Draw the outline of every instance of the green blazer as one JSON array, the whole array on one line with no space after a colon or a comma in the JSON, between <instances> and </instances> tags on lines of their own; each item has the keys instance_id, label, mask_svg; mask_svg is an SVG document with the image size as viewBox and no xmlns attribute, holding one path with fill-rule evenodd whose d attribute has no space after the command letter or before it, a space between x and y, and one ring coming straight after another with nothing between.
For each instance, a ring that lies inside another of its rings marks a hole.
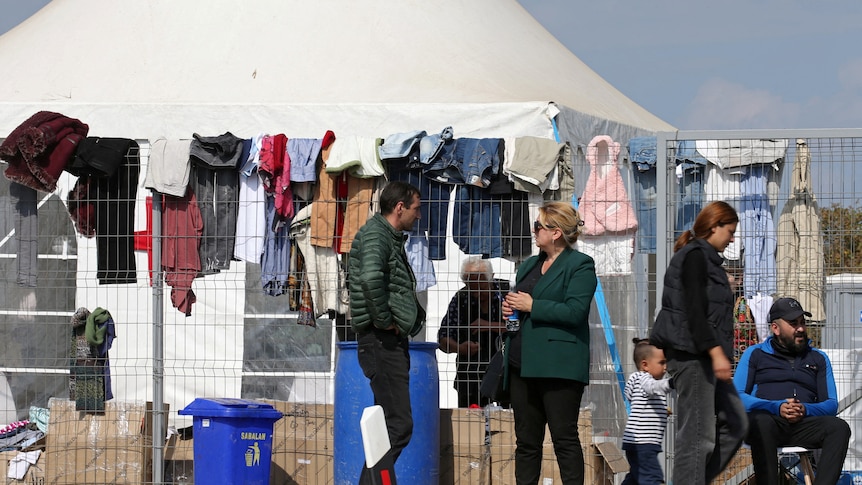
<instances>
[{"instance_id":1,"label":"green blazer","mask_svg":"<svg viewBox=\"0 0 862 485\"><path fill-rule=\"evenodd\" d=\"M533 302L532 311L524 316L521 321L522 352L520 373L522 377L562 378L588 383L590 367L590 332L588 320L592 301L597 285L597 279L594 260L589 256L568 247L557 258L546 273L541 277L532 293ZM533 256L522 263L517 272L516 281L520 282L541 260L539 256Z\"/></svg>"}]
</instances>

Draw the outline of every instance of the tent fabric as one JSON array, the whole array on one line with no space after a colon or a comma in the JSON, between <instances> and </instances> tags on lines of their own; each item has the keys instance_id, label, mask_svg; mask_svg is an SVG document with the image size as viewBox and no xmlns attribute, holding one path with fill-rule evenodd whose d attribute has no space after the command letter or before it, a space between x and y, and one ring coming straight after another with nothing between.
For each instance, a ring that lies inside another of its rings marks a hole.
<instances>
[{"instance_id":1,"label":"tent fabric","mask_svg":"<svg viewBox=\"0 0 862 485\"><path fill-rule=\"evenodd\" d=\"M95 136L181 138L193 132L219 133L228 128L247 137L263 129L277 129L292 136L316 136L323 118L325 127L356 136L380 136L410 129L436 130L456 122L456 136L477 136L484 126L496 136L553 135L524 129L524 123L549 125L548 114L534 115L552 102L602 122L589 132L595 136L607 122L652 132L674 129L629 99L581 62L513 0L494 0L422 2L418 0L388 3L383 10L347 0L300 1L260 0L219 0L120 2L105 0L77 0L73 2L54 1L0 38L0 64L5 68L0 87L5 99L0 105L0 133L6 133L38 109L52 109L88 121Z\"/></svg>"},{"instance_id":2,"label":"tent fabric","mask_svg":"<svg viewBox=\"0 0 862 485\"><path fill-rule=\"evenodd\" d=\"M228 130L245 139L262 132L282 133L291 138L317 138L329 129L338 136L379 137L416 130L437 133L450 125L456 138L492 138L538 137L569 143L578 154L595 135L603 134L620 141L675 129L623 95L565 48L514 0L405 0L371 5L347 0L196 0L170 1L56 0L0 38L0 93L0 139L37 111L53 111L84 121L90 126L89 136L178 140L189 139L193 133L218 134ZM166 377L165 400L178 408L199 395L240 395L243 355L244 326L236 324L249 297L235 288L236 273L245 274L245 263L238 262L228 271L206 277L206 290L198 293L195 314L187 317L164 301L164 339L195 346L165 346ZM134 343L152 341L152 329L142 325L126 329L126 337L116 343L117 355L128 358L117 365L135 365L136 375L116 381L115 394L129 400L152 396L152 381L138 378L150 373L145 347ZM148 288L132 285L96 288L78 284L75 300L141 301L149 298ZM327 400L329 382L297 376L289 390L298 399ZM150 307L120 305L111 311L118 321L141 322L151 317ZM188 352L204 365L215 360L224 364L213 379L199 379L189 370ZM78 274L86 274L87 257L96 251L89 239L78 239ZM445 308L449 294L428 291L427 308ZM207 316L224 324L217 335L208 331ZM449 281L437 281L442 289L460 284L454 270ZM59 193L67 193L74 183L61 176ZM442 315L429 314L429 322L439 322Z\"/></svg>"}]
</instances>

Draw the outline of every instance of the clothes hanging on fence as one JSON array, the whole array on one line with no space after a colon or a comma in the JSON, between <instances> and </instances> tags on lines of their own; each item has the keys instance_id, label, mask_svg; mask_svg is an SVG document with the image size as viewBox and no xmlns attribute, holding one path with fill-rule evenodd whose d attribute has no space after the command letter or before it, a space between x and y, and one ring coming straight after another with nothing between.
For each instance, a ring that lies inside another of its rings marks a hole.
<instances>
[{"instance_id":1,"label":"clothes hanging on fence","mask_svg":"<svg viewBox=\"0 0 862 485\"><path fill-rule=\"evenodd\" d=\"M146 188L152 189L162 194L180 197L184 196L189 185L191 172L190 153L191 140L167 140L163 138L151 141L148 162L148 168L144 184Z\"/></svg>"},{"instance_id":2,"label":"clothes hanging on fence","mask_svg":"<svg viewBox=\"0 0 862 485\"><path fill-rule=\"evenodd\" d=\"M243 140L227 132L221 135L210 137L204 137L194 133L190 148L190 157L192 165L191 188L195 193L198 205L203 221L203 231L199 248L202 274L214 274L229 268L234 251L239 185L239 174L237 170L242 156Z\"/></svg>"},{"instance_id":3,"label":"clothes hanging on fence","mask_svg":"<svg viewBox=\"0 0 862 485\"><path fill-rule=\"evenodd\" d=\"M76 401L76 410L91 412L105 411L105 401L113 398L111 387L109 359L108 353L116 336L114 319L106 309L97 308L91 312L85 307L79 307L71 317L72 331L69 387L70 399Z\"/></svg>"},{"instance_id":4,"label":"clothes hanging on fence","mask_svg":"<svg viewBox=\"0 0 862 485\"><path fill-rule=\"evenodd\" d=\"M456 190L453 212L453 225L452 232L453 240L465 254L481 255L485 258L496 258L502 256L501 213L501 206L498 200L491 197L487 189L470 185L459 185Z\"/></svg>"},{"instance_id":5,"label":"clothes hanging on fence","mask_svg":"<svg viewBox=\"0 0 862 485\"><path fill-rule=\"evenodd\" d=\"M262 141L260 151L260 164L259 173L266 196L273 198L275 214L271 227L272 231L277 231L283 226L288 224L295 212L293 200L293 194L290 182L291 160L287 153L288 138L281 133L273 136L265 135Z\"/></svg>"},{"instance_id":6,"label":"clothes hanging on fence","mask_svg":"<svg viewBox=\"0 0 862 485\"><path fill-rule=\"evenodd\" d=\"M760 341L755 321L745 296L738 296L733 306L734 328L734 360L736 363L748 347L757 343Z\"/></svg>"},{"instance_id":7,"label":"clothes hanging on fence","mask_svg":"<svg viewBox=\"0 0 862 485\"><path fill-rule=\"evenodd\" d=\"M370 216L372 196L377 179L373 178L360 178L353 176L347 172L331 173L326 171L326 162L324 161L318 174L318 184L315 190L314 204L311 216L311 241L313 245L323 247L332 247L335 252L342 254L349 252L355 233L363 226Z\"/></svg>"},{"instance_id":8,"label":"clothes hanging on fence","mask_svg":"<svg viewBox=\"0 0 862 485\"><path fill-rule=\"evenodd\" d=\"M353 136L341 136L334 140L326 162L325 171L329 173L340 173L346 171L351 175L358 178L370 178L382 176L385 172L379 154L378 148L384 139Z\"/></svg>"},{"instance_id":9,"label":"clothes hanging on fence","mask_svg":"<svg viewBox=\"0 0 862 485\"><path fill-rule=\"evenodd\" d=\"M346 278L339 261L340 257L331 247L322 247L311 245L310 230L310 216L314 202L299 211L293 221L290 228L290 236L296 243L296 247L302 255L305 267L304 271L308 276L308 284L313 307L316 311L315 318L330 310L339 313L347 313L349 304L345 284Z\"/></svg>"},{"instance_id":10,"label":"clothes hanging on fence","mask_svg":"<svg viewBox=\"0 0 862 485\"><path fill-rule=\"evenodd\" d=\"M744 265L743 286L745 295L749 297L758 293L773 295L777 290L777 277L775 260L777 241L774 224L766 190L769 165L751 165L746 168L746 172L740 181L741 199L741 210L739 214L739 229L736 237L742 241Z\"/></svg>"},{"instance_id":11,"label":"clothes hanging on fence","mask_svg":"<svg viewBox=\"0 0 862 485\"><path fill-rule=\"evenodd\" d=\"M249 140L244 140L244 144L248 144L248 151L244 148L243 152L247 154L239 170L239 188L236 233L234 249L234 255L236 259L260 265L262 255L266 229L265 200L265 191L259 174L260 150L265 135L261 133Z\"/></svg>"},{"instance_id":12,"label":"clothes hanging on fence","mask_svg":"<svg viewBox=\"0 0 862 485\"><path fill-rule=\"evenodd\" d=\"M193 305L197 300L191 284L201 271L199 248L201 236L203 232L203 221L194 191L188 191L184 197L163 196L162 235L162 254L161 263L164 273L165 283L172 287L171 294L172 305L187 316L191 315Z\"/></svg>"},{"instance_id":13,"label":"clothes hanging on fence","mask_svg":"<svg viewBox=\"0 0 862 485\"><path fill-rule=\"evenodd\" d=\"M533 245L532 230L532 221L527 200L528 194L514 189L514 184L502 172L493 178L488 188L488 194L494 201L500 205L500 223L501 251L503 257L519 260L524 259L532 254Z\"/></svg>"},{"instance_id":14,"label":"clothes hanging on fence","mask_svg":"<svg viewBox=\"0 0 862 485\"><path fill-rule=\"evenodd\" d=\"M327 131L322 139L296 138L289 138L287 145L287 156L290 160L290 181L295 183L308 182L316 182L317 178L316 163L320 154L321 150L324 145L328 146L334 139L334 133L331 131Z\"/></svg>"},{"instance_id":15,"label":"clothes hanging on fence","mask_svg":"<svg viewBox=\"0 0 862 485\"><path fill-rule=\"evenodd\" d=\"M824 247L819 210L811 185L811 158L809 149L805 140L799 139L796 143L796 150L792 172L792 183L789 200L785 204L778 221L777 230L778 239L776 253L778 277L778 295L796 298L802 306L812 314L811 321L824 321L826 317L823 296L825 294L823 278L818 275L824 275Z\"/></svg>"},{"instance_id":16,"label":"clothes hanging on fence","mask_svg":"<svg viewBox=\"0 0 862 485\"><path fill-rule=\"evenodd\" d=\"M71 118L55 112L39 111L23 122L8 135L0 146L0 158L9 164L4 173L9 180L40 191L53 192L56 188L59 177L74 155L78 143L87 136L89 127L77 119Z\"/></svg>"},{"instance_id":17,"label":"clothes hanging on fence","mask_svg":"<svg viewBox=\"0 0 862 485\"><path fill-rule=\"evenodd\" d=\"M634 181L632 200L638 225L637 236L637 251L652 254L656 252L657 199L656 186L657 142L655 136L633 138L629 140L628 147Z\"/></svg>"},{"instance_id":18,"label":"clothes hanging on fence","mask_svg":"<svg viewBox=\"0 0 862 485\"><path fill-rule=\"evenodd\" d=\"M633 234L637 228L637 221L617 164L617 160L621 149L619 144L606 135L601 135L593 138L587 148L586 158L590 165L590 173L579 207L584 222L583 235L598 236L608 234Z\"/></svg>"},{"instance_id":19,"label":"clothes hanging on fence","mask_svg":"<svg viewBox=\"0 0 862 485\"><path fill-rule=\"evenodd\" d=\"M637 220L621 176L617 162L622 147L610 137L604 134L593 138L587 147L586 158L590 165L590 171L584 192L580 200L579 210L584 222L583 233L578 242L578 249L592 257L596 263L596 271L598 275L617 274L630 274L632 270L632 260L634 249L634 235L638 226Z\"/></svg>"},{"instance_id":20,"label":"clothes hanging on fence","mask_svg":"<svg viewBox=\"0 0 862 485\"><path fill-rule=\"evenodd\" d=\"M261 259L261 282L264 293L270 296L278 296L283 294L287 291L290 272L291 250L289 235L289 226L283 225L278 226L276 231L272 229L277 226L273 223L277 219L274 197L268 195L265 199L265 228L265 235L263 245L263 253Z\"/></svg>"},{"instance_id":21,"label":"clothes hanging on fence","mask_svg":"<svg viewBox=\"0 0 862 485\"><path fill-rule=\"evenodd\" d=\"M86 138L80 142L80 153L76 153L73 171L79 175L75 185L68 195L67 208L78 232L86 237L95 237L97 250L97 278L100 284L127 284L136 282L136 265L134 253L134 220L138 179L140 170L139 147L135 140L119 138Z\"/></svg>"},{"instance_id":22,"label":"clothes hanging on fence","mask_svg":"<svg viewBox=\"0 0 862 485\"><path fill-rule=\"evenodd\" d=\"M740 180L744 173L744 169L738 168L724 170L713 164L708 164L705 168L705 178L703 187L705 203L720 200L727 202L739 213L741 206ZM724 258L728 260L737 261L741 258L742 248L740 239L736 238L727 246L722 254Z\"/></svg>"},{"instance_id":23,"label":"clothes hanging on fence","mask_svg":"<svg viewBox=\"0 0 862 485\"><path fill-rule=\"evenodd\" d=\"M505 143L505 157L507 161L503 166L508 166L508 174L516 190L541 194L548 190L554 190L559 187L556 170L558 166L571 167L573 161L571 147L568 143L559 143L553 140L535 137L516 137L513 143ZM561 195L565 198L566 194Z\"/></svg>"},{"instance_id":24,"label":"clothes hanging on fence","mask_svg":"<svg viewBox=\"0 0 862 485\"><path fill-rule=\"evenodd\" d=\"M14 182L9 184L9 192L15 208L15 221L14 225L17 242L17 270L16 283L23 287L36 287L38 272L38 240L39 232L37 190Z\"/></svg>"}]
</instances>

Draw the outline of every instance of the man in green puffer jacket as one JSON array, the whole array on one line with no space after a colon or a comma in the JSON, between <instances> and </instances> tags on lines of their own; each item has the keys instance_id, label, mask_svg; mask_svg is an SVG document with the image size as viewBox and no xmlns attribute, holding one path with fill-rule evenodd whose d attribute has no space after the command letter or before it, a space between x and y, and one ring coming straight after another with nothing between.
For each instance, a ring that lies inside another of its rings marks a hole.
<instances>
[{"instance_id":1,"label":"man in green puffer jacket","mask_svg":"<svg viewBox=\"0 0 862 485\"><path fill-rule=\"evenodd\" d=\"M426 313L417 300L415 277L409 265L404 247L406 237L403 232L411 229L420 216L420 193L418 188L405 182L393 181L384 188L380 197L381 213L373 216L357 233L349 253L348 280L350 299L351 325L358 338L358 362L370 383L376 404L383 408L391 446L387 456L393 464L410 440L413 428L409 389L409 336L415 336L423 327ZM363 466L359 484L373 484L370 471Z\"/></svg>"}]
</instances>

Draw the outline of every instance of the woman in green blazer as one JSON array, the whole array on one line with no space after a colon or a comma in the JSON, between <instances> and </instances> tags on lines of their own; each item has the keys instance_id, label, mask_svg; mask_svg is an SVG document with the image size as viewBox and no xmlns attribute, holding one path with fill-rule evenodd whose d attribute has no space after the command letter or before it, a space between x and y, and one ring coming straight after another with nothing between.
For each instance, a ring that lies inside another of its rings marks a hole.
<instances>
[{"instance_id":1,"label":"woman in green blazer","mask_svg":"<svg viewBox=\"0 0 862 485\"><path fill-rule=\"evenodd\" d=\"M545 425L549 427L562 479L564 485L584 484L584 458L578 433L578 417L582 395L589 380L590 337L588 319L591 303L597 284L594 261L591 257L572 249L583 224L576 210L570 204L550 201L539 208L539 215L534 224L535 240L541 253L524 261L517 271L516 286L507 296L503 304L503 314L509 316L514 309L520 313L520 330L510 339L508 349L508 382L514 416L516 437L515 470L516 481L518 485L536 484L540 476Z\"/></svg>"}]
</instances>

